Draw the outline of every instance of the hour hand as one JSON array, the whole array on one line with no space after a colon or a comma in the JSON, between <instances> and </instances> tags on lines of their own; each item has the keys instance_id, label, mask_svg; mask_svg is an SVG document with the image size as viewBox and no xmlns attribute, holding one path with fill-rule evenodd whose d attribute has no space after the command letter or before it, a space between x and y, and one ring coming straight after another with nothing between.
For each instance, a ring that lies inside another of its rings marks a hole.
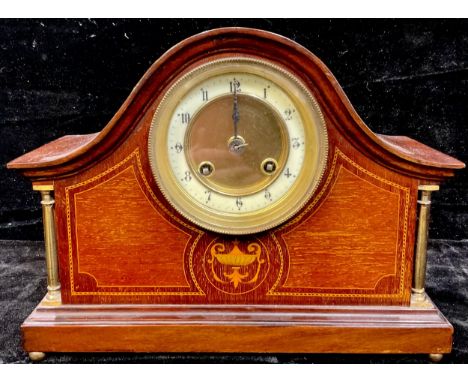
<instances>
[{"instance_id":1,"label":"hour hand","mask_svg":"<svg viewBox=\"0 0 468 382\"><path fill-rule=\"evenodd\" d=\"M248 146L248 143L238 143L240 144L235 144L233 145L233 149L237 151L238 150L246 146Z\"/></svg>"}]
</instances>

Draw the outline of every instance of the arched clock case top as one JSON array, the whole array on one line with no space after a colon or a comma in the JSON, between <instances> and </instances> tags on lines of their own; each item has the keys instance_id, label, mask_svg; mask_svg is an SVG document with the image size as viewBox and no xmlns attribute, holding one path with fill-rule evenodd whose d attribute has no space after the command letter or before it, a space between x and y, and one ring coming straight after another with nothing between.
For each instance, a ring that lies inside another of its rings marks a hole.
<instances>
[{"instance_id":1,"label":"arched clock case top","mask_svg":"<svg viewBox=\"0 0 468 382\"><path fill-rule=\"evenodd\" d=\"M418 352L439 353L450 352L452 328L424 293L425 250L430 193L465 164L409 138L376 135L362 122L329 69L307 49L288 39L269 32L243 28L223 28L195 35L174 46L151 66L107 126L97 134L62 137L10 162L7 166L26 175L43 197L49 294L22 326L27 351L94 351L99 350L164 351ZM261 146L262 140L245 130L246 125L267 129L279 140ZM85 339L104 324L101 342L95 346ZM290 180L295 149L300 151L296 175L304 182ZM243 340L223 341L230 329L243 331ZM211 65L219 65L210 77L196 77ZM230 158L244 168L231 171L237 178L230 178ZM231 205L208 205L217 195ZM223 229L210 222L216 214L223 217ZM269 213L281 205L285 209L278 219ZM373 343L364 349L358 338L364 335ZM287 190L274 201L276 184ZM261 224L249 217L265 211ZM215 119L219 130L204 131ZM348 347L338 346L334 338L344 338ZM221 149L215 156L209 150L211 143ZM224 69L224 62L234 62L237 68ZM244 89L236 88L236 79L243 78ZM320 330L330 331L330 337L318 337ZM293 109L296 113L296 126L289 121ZM261 112L272 121L262 125ZM67 331L63 325L74 323L74 331ZM194 178L198 188L186 186ZM208 336L209 341L199 341L198 335ZM68 344L54 336L60 332ZM202 205L197 213L189 206ZM126 319L122 327L112 324ZM171 134L181 136L171 142ZM139 341L145 336L154 341ZM169 177L176 179L168 186Z\"/></svg>"}]
</instances>

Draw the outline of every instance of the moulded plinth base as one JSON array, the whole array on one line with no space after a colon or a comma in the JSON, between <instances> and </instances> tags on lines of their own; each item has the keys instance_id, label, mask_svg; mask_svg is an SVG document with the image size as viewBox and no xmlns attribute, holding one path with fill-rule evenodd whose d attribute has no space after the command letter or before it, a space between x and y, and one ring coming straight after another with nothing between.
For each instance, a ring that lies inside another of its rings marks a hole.
<instances>
[{"instance_id":1,"label":"moulded plinth base","mask_svg":"<svg viewBox=\"0 0 468 382\"><path fill-rule=\"evenodd\" d=\"M22 330L25 350L29 352L233 352L278 353L416 353L439 354L451 352L453 327L430 301L426 307L340 306L252 306L124 305L51 305L40 303L22 325Z\"/></svg>"}]
</instances>

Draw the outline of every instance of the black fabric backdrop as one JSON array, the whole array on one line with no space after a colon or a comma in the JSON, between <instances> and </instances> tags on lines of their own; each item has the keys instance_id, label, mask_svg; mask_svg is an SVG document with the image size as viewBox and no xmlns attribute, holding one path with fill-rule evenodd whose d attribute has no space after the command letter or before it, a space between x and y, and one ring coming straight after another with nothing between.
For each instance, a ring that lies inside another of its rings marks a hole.
<instances>
[{"instance_id":1,"label":"black fabric backdrop","mask_svg":"<svg viewBox=\"0 0 468 382\"><path fill-rule=\"evenodd\" d=\"M467 162L468 58L468 20L247 20L191 20L187 19L159 20L31 20L0 20L0 240L42 240L41 212L38 195L31 191L31 183L4 167L6 162L49 141L67 134L84 134L101 130L120 106L149 66L164 52L182 39L199 32L222 26L245 26L269 30L293 39L313 52L330 68L362 118L374 132L395 135L406 135ZM468 213L468 171L464 170L443 185L440 192L434 194L430 235L434 243L446 243L458 253L466 253ZM459 286L466 292L466 263L460 254L456 267L461 267L464 280ZM16 266L10 262L0 251L0 264L4 267ZM442 250L439 260L449 267L454 265ZM455 279L451 272L444 272L444 285ZM8 282L2 276L0 290L4 294L3 283ZM11 302L10 297L2 296L1 300ZM14 357L4 359L14 363ZM465 322L468 312L464 311Z\"/></svg>"}]
</instances>

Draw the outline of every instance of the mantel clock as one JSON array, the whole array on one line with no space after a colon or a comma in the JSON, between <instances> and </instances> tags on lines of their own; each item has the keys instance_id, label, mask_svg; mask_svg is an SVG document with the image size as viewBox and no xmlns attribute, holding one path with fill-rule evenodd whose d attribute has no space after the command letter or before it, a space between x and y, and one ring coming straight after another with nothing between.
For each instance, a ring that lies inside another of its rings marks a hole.
<instances>
[{"instance_id":1,"label":"mantel clock","mask_svg":"<svg viewBox=\"0 0 468 382\"><path fill-rule=\"evenodd\" d=\"M424 292L428 216L431 192L465 164L407 137L373 134L358 116L332 74L317 57L293 41L265 31L241 28L223 28L196 35L176 45L152 65L108 125L98 134L64 136L7 164L30 178L42 197L49 293L22 325L25 349L37 360L46 352L174 352L429 353L435 359L451 350L452 327Z\"/></svg>"}]
</instances>

